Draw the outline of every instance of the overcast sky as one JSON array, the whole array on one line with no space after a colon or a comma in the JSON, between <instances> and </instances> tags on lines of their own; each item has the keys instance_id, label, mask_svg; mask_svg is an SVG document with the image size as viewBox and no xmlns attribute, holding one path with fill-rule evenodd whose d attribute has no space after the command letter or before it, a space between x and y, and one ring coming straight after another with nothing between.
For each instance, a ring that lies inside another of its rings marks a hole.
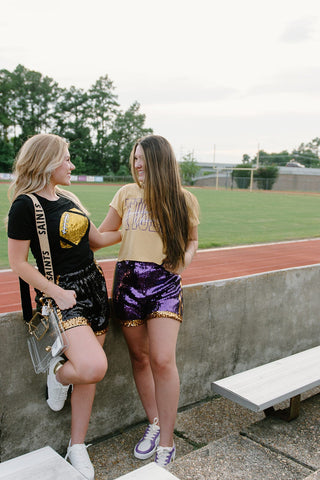
<instances>
[{"instance_id":1,"label":"overcast sky","mask_svg":"<svg viewBox=\"0 0 320 480\"><path fill-rule=\"evenodd\" d=\"M320 0L164 0L157 2L153 0L0 0L0 67L11 71L19 64L53 78L62 87L74 86L87 90L99 77L107 74L114 84L119 103L124 110L136 100L141 104L141 112L146 114L146 125L171 142L178 158L192 150L197 160L212 162L214 149L216 162L241 163L243 153L254 156L259 146L267 152L289 151L320 136Z\"/></svg>"}]
</instances>

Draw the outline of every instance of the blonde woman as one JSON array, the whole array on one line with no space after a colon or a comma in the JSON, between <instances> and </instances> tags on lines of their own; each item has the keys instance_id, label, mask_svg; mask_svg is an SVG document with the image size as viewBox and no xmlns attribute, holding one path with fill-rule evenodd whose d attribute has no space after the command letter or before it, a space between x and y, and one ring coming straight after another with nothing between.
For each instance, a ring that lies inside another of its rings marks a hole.
<instances>
[{"instance_id":1,"label":"blonde woman","mask_svg":"<svg viewBox=\"0 0 320 480\"><path fill-rule=\"evenodd\" d=\"M134 377L139 395L149 421L146 431L134 448L135 457L146 460L156 452L155 462L164 468L175 458L175 448L173 434L179 398L179 380L175 356L177 338L182 318L182 291L180 274L190 263L197 249L198 243L197 225L199 212L197 200L191 193L181 187L178 165L169 142L161 136L151 135L139 140L134 146L130 157L131 168L135 183L124 186L117 192L110 205L109 211L99 230L103 232L117 230L122 224L122 241L115 273L113 292L113 303L115 314L120 321L130 354Z\"/></svg>"},{"instance_id":2,"label":"blonde woman","mask_svg":"<svg viewBox=\"0 0 320 480\"><path fill-rule=\"evenodd\" d=\"M113 244L121 240L119 232L101 234L90 221L87 212L77 197L65 190L59 188L58 185L68 186L71 182L71 173L75 168L71 161L67 143L59 136L48 134L39 134L28 139L22 147L15 162L14 174L15 178L10 188L12 203L8 218L8 254L11 267L15 273L36 290L38 299L44 294L54 300L62 315L62 324L67 336L69 345L64 356L52 358L47 378L48 396L47 403L52 410L58 411L63 408L68 393L69 385L73 386L71 397L71 437L67 451L67 456L74 467L90 480L94 480L94 471L84 443L88 427L97 382L102 380L107 370L107 359L103 349L103 345L108 325L109 311L106 284L100 267L95 263L91 249ZM33 193L44 209L55 278L55 282L50 282L45 276L35 222L34 206L27 193ZM37 269L27 261L30 248L37 264Z\"/></svg>"}]
</instances>

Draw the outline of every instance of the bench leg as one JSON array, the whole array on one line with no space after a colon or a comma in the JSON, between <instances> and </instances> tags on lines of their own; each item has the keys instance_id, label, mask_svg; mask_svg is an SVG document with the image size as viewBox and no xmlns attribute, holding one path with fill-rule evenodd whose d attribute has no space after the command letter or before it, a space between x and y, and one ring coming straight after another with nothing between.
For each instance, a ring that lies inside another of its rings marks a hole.
<instances>
[{"instance_id":1,"label":"bench leg","mask_svg":"<svg viewBox=\"0 0 320 480\"><path fill-rule=\"evenodd\" d=\"M272 407L268 408L264 410L266 417L273 416L282 419L286 421L290 421L298 417L300 412L300 400L301 396L300 395L296 395L290 399L290 404L289 408L281 410L276 410Z\"/></svg>"}]
</instances>

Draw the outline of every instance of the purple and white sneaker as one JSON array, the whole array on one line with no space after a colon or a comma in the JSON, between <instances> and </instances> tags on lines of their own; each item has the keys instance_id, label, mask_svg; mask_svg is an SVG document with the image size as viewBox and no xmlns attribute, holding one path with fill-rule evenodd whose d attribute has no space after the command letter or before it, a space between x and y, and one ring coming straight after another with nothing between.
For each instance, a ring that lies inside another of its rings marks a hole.
<instances>
[{"instance_id":1,"label":"purple and white sneaker","mask_svg":"<svg viewBox=\"0 0 320 480\"><path fill-rule=\"evenodd\" d=\"M174 461L176 451L175 444L173 444L173 447L166 447L158 446L156 452L155 463L161 467L165 467L170 463Z\"/></svg>"},{"instance_id":2,"label":"purple and white sneaker","mask_svg":"<svg viewBox=\"0 0 320 480\"><path fill-rule=\"evenodd\" d=\"M156 450L160 440L160 428L158 424L159 423L158 418L155 418L152 424L148 425L143 436L136 445L134 449L134 456L139 459L147 459L153 455Z\"/></svg>"}]
</instances>

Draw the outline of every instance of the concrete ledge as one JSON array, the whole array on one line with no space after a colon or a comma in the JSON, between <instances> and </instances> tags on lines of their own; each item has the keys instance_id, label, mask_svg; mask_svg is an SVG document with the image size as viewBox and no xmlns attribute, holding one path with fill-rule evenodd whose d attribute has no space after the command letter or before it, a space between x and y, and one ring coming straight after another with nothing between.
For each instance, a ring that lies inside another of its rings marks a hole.
<instances>
[{"instance_id":1,"label":"concrete ledge","mask_svg":"<svg viewBox=\"0 0 320 480\"><path fill-rule=\"evenodd\" d=\"M36 479L47 480L82 480L85 478L79 472L59 455L50 447L47 446L37 450L0 464L0 479L7 480L32 480Z\"/></svg>"},{"instance_id":2,"label":"concrete ledge","mask_svg":"<svg viewBox=\"0 0 320 480\"><path fill-rule=\"evenodd\" d=\"M169 472L165 469L160 467L154 463L150 463L142 467L122 476L117 478L116 480L150 480L151 477L154 480L179 480L178 478Z\"/></svg>"},{"instance_id":3,"label":"concrete ledge","mask_svg":"<svg viewBox=\"0 0 320 480\"><path fill-rule=\"evenodd\" d=\"M318 289L320 282L320 265L310 266L184 287L185 310L177 347L177 360L181 383L180 408L205 398L211 394L211 382L230 375L318 345L320 336L319 308L320 300ZM69 399L63 411L55 413L49 410L45 401L46 376L34 374L26 343L26 330L20 312L0 315L1 360L0 367L0 429L1 433L0 442L1 462L48 445L63 455L68 443L70 428L70 406ZM86 442L120 431L143 420L145 416L135 389L128 352L119 327L113 321L106 340L105 349L109 363L109 369L105 378L98 386Z\"/></svg>"}]
</instances>

